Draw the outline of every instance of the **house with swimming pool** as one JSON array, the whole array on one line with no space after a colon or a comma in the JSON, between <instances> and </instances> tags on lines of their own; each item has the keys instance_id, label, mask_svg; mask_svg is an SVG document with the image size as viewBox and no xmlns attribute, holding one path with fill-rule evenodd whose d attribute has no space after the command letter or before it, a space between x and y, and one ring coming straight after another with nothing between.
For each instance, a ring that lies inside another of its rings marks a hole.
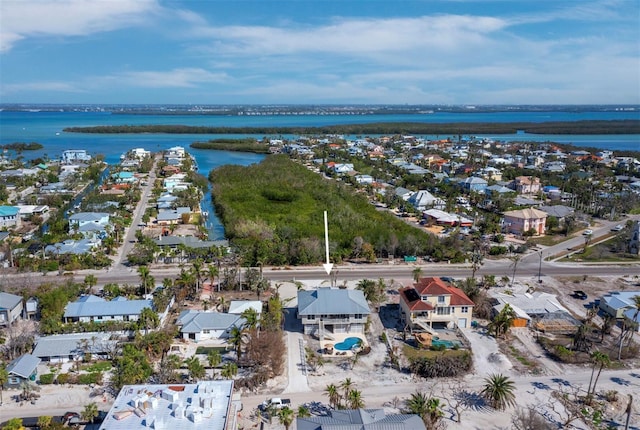
<instances>
[{"instance_id":1,"label":"house with swimming pool","mask_svg":"<svg viewBox=\"0 0 640 430\"><path fill-rule=\"evenodd\" d=\"M469 326L472 318L472 311L474 304L463 291L436 277L421 278L414 285L400 290L400 316L403 326L412 333L426 332L434 333L434 328L465 328Z\"/></svg>"},{"instance_id":2,"label":"house with swimming pool","mask_svg":"<svg viewBox=\"0 0 640 430\"><path fill-rule=\"evenodd\" d=\"M358 290L341 289L326 287L320 287L313 290L299 290L297 297L298 302L297 316L303 324L305 334L316 336L321 339L334 335L357 334L363 337L367 320L370 314L370 309L362 291Z\"/></svg>"}]
</instances>

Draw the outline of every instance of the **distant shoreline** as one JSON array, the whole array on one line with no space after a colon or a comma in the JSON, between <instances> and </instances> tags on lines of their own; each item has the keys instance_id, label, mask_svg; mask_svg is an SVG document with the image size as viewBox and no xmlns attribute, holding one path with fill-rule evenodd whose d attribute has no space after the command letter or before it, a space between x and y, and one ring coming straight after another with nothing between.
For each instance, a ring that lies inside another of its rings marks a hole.
<instances>
[{"instance_id":1,"label":"distant shoreline","mask_svg":"<svg viewBox=\"0 0 640 430\"><path fill-rule=\"evenodd\" d=\"M82 127L67 127L62 131L72 133L107 134L226 134L297 134L301 135L336 134L358 135L377 134L383 135L394 134L457 135L514 134L520 132L543 135L547 134L564 135L611 135L622 134L627 135L640 134L640 120L585 120L583 121L544 122L484 123L420 123L414 122L388 123L348 124L326 126L302 127L220 127L177 125L113 125Z\"/></svg>"}]
</instances>

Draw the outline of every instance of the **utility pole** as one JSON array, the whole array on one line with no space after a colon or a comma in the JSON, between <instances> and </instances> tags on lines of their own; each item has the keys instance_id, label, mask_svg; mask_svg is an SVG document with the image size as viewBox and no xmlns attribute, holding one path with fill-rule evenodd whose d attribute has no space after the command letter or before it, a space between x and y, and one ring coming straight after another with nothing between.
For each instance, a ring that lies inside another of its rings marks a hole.
<instances>
[{"instance_id":1,"label":"utility pole","mask_svg":"<svg viewBox=\"0 0 640 430\"><path fill-rule=\"evenodd\" d=\"M539 262L538 280L539 285L541 283L542 283L541 277L541 273L542 255L542 251L540 251L539 254L540 261Z\"/></svg>"}]
</instances>

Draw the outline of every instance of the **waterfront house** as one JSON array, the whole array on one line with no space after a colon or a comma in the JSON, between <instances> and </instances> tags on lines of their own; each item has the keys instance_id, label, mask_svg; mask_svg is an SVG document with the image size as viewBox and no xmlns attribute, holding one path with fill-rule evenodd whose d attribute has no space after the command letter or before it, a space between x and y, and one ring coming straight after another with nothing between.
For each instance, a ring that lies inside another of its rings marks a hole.
<instances>
[{"instance_id":1,"label":"waterfront house","mask_svg":"<svg viewBox=\"0 0 640 430\"><path fill-rule=\"evenodd\" d=\"M45 255L60 255L69 254L80 255L92 252L96 248L101 244L101 239L85 238L76 241L71 239L56 243L52 245L47 245L45 248Z\"/></svg>"},{"instance_id":2,"label":"waterfront house","mask_svg":"<svg viewBox=\"0 0 640 430\"><path fill-rule=\"evenodd\" d=\"M8 326L18 319L22 317L24 309L23 298L20 296L4 292L0 292L0 326Z\"/></svg>"},{"instance_id":3,"label":"waterfront house","mask_svg":"<svg viewBox=\"0 0 640 430\"><path fill-rule=\"evenodd\" d=\"M110 301L104 299L93 295L86 295L79 298L77 301L68 303L65 308L64 319L65 323L74 322L91 322L120 321L137 321L143 308L147 308L154 309L152 300L129 300L124 297L117 297Z\"/></svg>"},{"instance_id":4,"label":"waterfront house","mask_svg":"<svg viewBox=\"0 0 640 430\"><path fill-rule=\"evenodd\" d=\"M77 161L86 162L91 160L91 156L87 152L86 150L66 150L62 152L61 162L65 164L71 164L77 162Z\"/></svg>"},{"instance_id":5,"label":"waterfront house","mask_svg":"<svg viewBox=\"0 0 640 430\"><path fill-rule=\"evenodd\" d=\"M82 212L74 214L69 217L69 227L73 232L82 234L84 238L91 239L106 238L106 226L109 225L110 213L90 212Z\"/></svg>"},{"instance_id":6,"label":"waterfront house","mask_svg":"<svg viewBox=\"0 0 640 430\"><path fill-rule=\"evenodd\" d=\"M519 235L522 235L532 229L536 235L542 235L545 233L547 213L534 208L526 208L524 209L516 210L504 212L503 226L506 232Z\"/></svg>"},{"instance_id":7,"label":"waterfront house","mask_svg":"<svg viewBox=\"0 0 640 430\"><path fill-rule=\"evenodd\" d=\"M157 223L160 225L165 225L178 224L182 222L182 216L185 214L189 215L191 213L191 209L188 207L179 207L175 209L167 209L159 210L157 217Z\"/></svg>"},{"instance_id":8,"label":"waterfront house","mask_svg":"<svg viewBox=\"0 0 640 430\"><path fill-rule=\"evenodd\" d=\"M20 223L19 208L14 206L0 206L0 228L19 227Z\"/></svg>"},{"instance_id":9,"label":"waterfront house","mask_svg":"<svg viewBox=\"0 0 640 430\"><path fill-rule=\"evenodd\" d=\"M35 381L37 377L37 367L41 361L40 359L30 354L25 354L10 362L7 366L6 369L8 376L7 383L4 385L8 388L18 389L22 383L30 381Z\"/></svg>"},{"instance_id":10,"label":"waterfront house","mask_svg":"<svg viewBox=\"0 0 640 430\"><path fill-rule=\"evenodd\" d=\"M180 332L183 339L198 342L205 340L221 340L228 339L233 328L242 328L246 322L240 315L210 311L185 310L181 313L175 324L180 327Z\"/></svg>"},{"instance_id":11,"label":"waterfront house","mask_svg":"<svg viewBox=\"0 0 640 430\"><path fill-rule=\"evenodd\" d=\"M322 339L322 335L328 333L352 333L363 334L365 325L370 312L369 307L362 291L358 290L340 289L325 287L320 287L313 290L300 290L297 295L298 303L297 316L303 324L305 334L317 335Z\"/></svg>"},{"instance_id":12,"label":"waterfront house","mask_svg":"<svg viewBox=\"0 0 640 430\"><path fill-rule=\"evenodd\" d=\"M401 321L406 328L412 332L433 332L433 328L444 326L450 328L458 327L465 328L470 324L474 302L469 299L463 291L450 285L439 278L433 277L419 279L414 285L400 290L400 315Z\"/></svg>"}]
</instances>

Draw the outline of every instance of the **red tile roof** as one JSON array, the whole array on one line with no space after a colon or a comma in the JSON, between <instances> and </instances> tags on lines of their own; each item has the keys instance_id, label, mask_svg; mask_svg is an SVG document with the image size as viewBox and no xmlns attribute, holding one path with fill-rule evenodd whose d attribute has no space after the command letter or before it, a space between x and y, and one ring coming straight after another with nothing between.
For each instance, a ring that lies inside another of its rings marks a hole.
<instances>
[{"instance_id":1,"label":"red tile roof","mask_svg":"<svg viewBox=\"0 0 640 430\"><path fill-rule=\"evenodd\" d=\"M435 296L444 295L451 295L450 306L474 306L474 303L466 295L463 291L458 288L449 285L439 278L433 277L419 279L418 283L413 287L419 295Z\"/></svg>"},{"instance_id":2,"label":"red tile roof","mask_svg":"<svg viewBox=\"0 0 640 430\"><path fill-rule=\"evenodd\" d=\"M406 287L399 291L401 299L407 304L409 310L414 311L430 311L436 309L429 303L423 302L418 295L418 299L410 300L407 296L407 291L415 289L412 287Z\"/></svg>"}]
</instances>

